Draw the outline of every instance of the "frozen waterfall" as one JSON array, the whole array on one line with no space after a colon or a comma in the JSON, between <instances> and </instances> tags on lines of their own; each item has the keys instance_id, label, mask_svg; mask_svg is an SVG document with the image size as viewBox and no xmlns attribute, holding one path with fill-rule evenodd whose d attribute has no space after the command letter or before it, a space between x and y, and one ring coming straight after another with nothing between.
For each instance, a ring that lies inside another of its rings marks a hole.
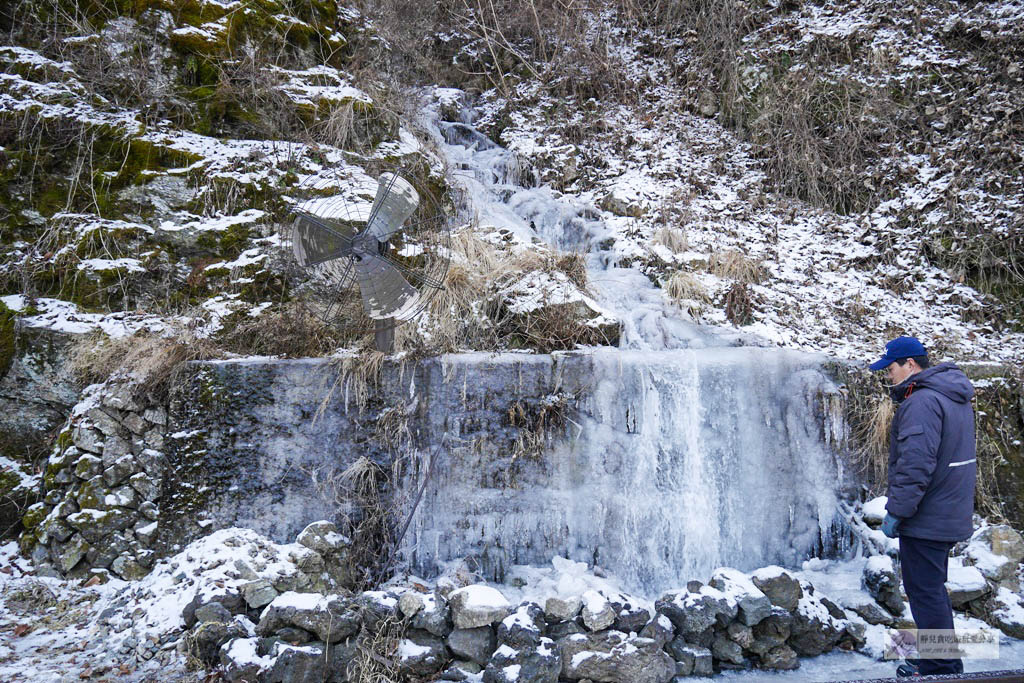
<instances>
[{"instance_id":1,"label":"frozen waterfall","mask_svg":"<svg viewBox=\"0 0 1024 683\"><path fill-rule=\"evenodd\" d=\"M439 457L406 540L406 555L414 571L431 574L450 558L470 557L488 578L500 581L511 564L545 565L556 555L593 563L613 572L633 589L650 595L693 579L704 580L713 568L727 564L744 570L775 563L791 565L812 555L833 552L843 544L842 524L835 510L845 474L835 449L845 427L836 413L839 391L821 370L822 358L784 350L739 346L751 342L738 331L703 327L682 319L644 275L635 269L618 267L592 246L606 237L600 211L557 197L549 188L533 187L521 161L464 122L444 123L435 117L427 121L481 225L508 230L524 241L540 238L560 248L584 251L599 303L624 323L621 347L569 355L588 358L586 369L565 382L574 397L565 433L529 463L521 463L515 481L494 486L494 463L484 461L471 447L454 448ZM455 356L446 372L447 392L456 391L472 372Z\"/></svg>"},{"instance_id":2,"label":"frozen waterfall","mask_svg":"<svg viewBox=\"0 0 1024 683\"><path fill-rule=\"evenodd\" d=\"M705 579L712 569L724 564L746 570L774 563L790 565L817 554L834 552L844 541L836 511L838 490L845 473L829 445L841 437L842 423L829 417L839 391L818 368L818 359L794 352L764 349L727 348L657 352L605 350L575 355L564 376L553 379L577 396L564 434L537 458L518 470L514 482L494 485L494 465L469 447L454 449L439 458L407 539L413 569L430 575L448 558L472 557L486 576L499 581L511 564L547 564L556 555L597 564L614 573L633 589L651 594L693 579ZM465 378L479 373L455 355L448 360L449 392L458 392Z\"/></svg>"}]
</instances>

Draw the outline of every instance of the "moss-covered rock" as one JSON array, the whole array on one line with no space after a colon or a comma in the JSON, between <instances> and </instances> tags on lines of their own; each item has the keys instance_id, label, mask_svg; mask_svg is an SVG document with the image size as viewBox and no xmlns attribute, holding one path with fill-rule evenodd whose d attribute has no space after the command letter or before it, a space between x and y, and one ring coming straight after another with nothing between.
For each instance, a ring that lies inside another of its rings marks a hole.
<instances>
[{"instance_id":1,"label":"moss-covered rock","mask_svg":"<svg viewBox=\"0 0 1024 683\"><path fill-rule=\"evenodd\" d=\"M50 512L51 508L40 502L34 504L27 509L22 519L22 524L27 531L34 531L39 524L43 521Z\"/></svg>"},{"instance_id":2,"label":"moss-covered rock","mask_svg":"<svg viewBox=\"0 0 1024 683\"><path fill-rule=\"evenodd\" d=\"M14 359L16 348L16 318L14 312L9 309L3 302L0 302L0 380L6 375Z\"/></svg>"},{"instance_id":3,"label":"moss-covered rock","mask_svg":"<svg viewBox=\"0 0 1024 683\"><path fill-rule=\"evenodd\" d=\"M93 509L84 509L67 517L68 523L81 534L81 536L91 543L98 542L112 533L129 528L134 522L136 517L131 511L118 508L105 511L101 511Z\"/></svg>"}]
</instances>

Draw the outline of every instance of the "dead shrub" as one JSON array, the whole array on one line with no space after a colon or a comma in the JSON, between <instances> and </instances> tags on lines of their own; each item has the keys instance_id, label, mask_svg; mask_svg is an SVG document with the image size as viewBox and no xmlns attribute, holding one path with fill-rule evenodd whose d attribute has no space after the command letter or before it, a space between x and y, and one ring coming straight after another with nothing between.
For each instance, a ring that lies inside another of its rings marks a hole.
<instances>
[{"instance_id":1,"label":"dead shrub","mask_svg":"<svg viewBox=\"0 0 1024 683\"><path fill-rule=\"evenodd\" d=\"M666 295L672 303L687 313L692 320L699 321L703 318L706 303L710 300L706 290L702 283L691 274L682 270L677 270L664 282L664 290Z\"/></svg>"},{"instance_id":2,"label":"dead shrub","mask_svg":"<svg viewBox=\"0 0 1024 683\"><path fill-rule=\"evenodd\" d=\"M397 617L387 616L372 624L365 623L357 637L355 657L349 662L346 671L347 680L359 683L391 683L406 679L399 669L398 656L398 649L404 637L407 626L407 621Z\"/></svg>"},{"instance_id":3,"label":"dead shrub","mask_svg":"<svg viewBox=\"0 0 1024 683\"><path fill-rule=\"evenodd\" d=\"M300 304L287 302L274 312L266 311L255 317L247 317L220 336L219 341L223 348L229 351L242 354L269 355L292 358L325 356L342 345L338 334Z\"/></svg>"},{"instance_id":4,"label":"dead shrub","mask_svg":"<svg viewBox=\"0 0 1024 683\"><path fill-rule=\"evenodd\" d=\"M860 412L851 417L852 438L855 447L853 451L861 472L876 490L883 491L887 477L889 450L889 438L892 421L895 413L895 405L886 392L876 396L862 397L854 403L854 408Z\"/></svg>"},{"instance_id":5,"label":"dead shrub","mask_svg":"<svg viewBox=\"0 0 1024 683\"><path fill-rule=\"evenodd\" d=\"M588 278L585 258L580 252L570 252L556 256L554 260L554 267L566 275L570 281L582 291L588 291Z\"/></svg>"},{"instance_id":6,"label":"dead shrub","mask_svg":"<svg viewBox=\"0 0 1024 683\"><path fill-rule=\"evenodd\" d=\"M753 313L754 308L752 294L749 285L744 283L734 283L725 295L724 302L725 315L730 322L737 326L745 326L754 322Z\"/></svg>"},{"instance_id":7,"label":"dead shrub","mask_svg":"<svg viewBox=\"0 0 1024 683\"><path fill-rule=\"evenodd\" d=\"M444 288L431 299L424 320L398 328L397 347L406 349L429 348L435 351L452 351L461 349L529 348L557 349L574 348L576 344L605 344L611 341L606 333L584 324L578 303L561 306L548 306L528 314L512 315L504 306L498 293L509 285L533 272L563 275L582 292L586 293L588 284L585 258L582 254L534 250L518 252L499 247L481 238L471 229L464 229L452 235L451 247L454 256L445 278Z\"/></svg>"},{"instance_id":8,"label":"dead shrub","mask_svg":"<svg viewBox=\"0 0 1024 683\"><path fill-rule=\"evenodd\" d=\"M678 253L685 252L689 247L688 238L686 232L679 228L664 226L655 232L653 238L655 243L664 246L673 253Z\"/></svg>"},{"instance_id":9,"label":"dead shrub","mask_svg":"<svg viewBox=\"0 0 1024 683\"><path fill-rule=\"evenodd\" d=\"M717 252L712 255L709 266L712 273L719 277L732 280L744 285L761 283L765 279L767 272L762 262L750 258L735 250L730 250L723 252Z\"/></svg>"},{"instance_id":10,"label":"dead shrub","mask_svg":"<svg viewBox=\"0 0 1024 683\"><path fill-rule=\"evenodd\" d=\"M352 540L352 566L358 573L356 591L374 589L379 583L385 562L392 556L395 545L396 510L386 501L385 490L395 481L405 463L406 458L396 457L390 472L365 456L361 456L344 469L332 466L325 466L308 470L314 489L323 500L335 506L341 519L341 528Z\"/></svg>"},{"instance_id":11,"label":"dead shrub","mask_svg":"<svg viewBox=\"0 0 1024 683\"><path fill-rule=\"evenodd\" d=\"M184 363L194 360L205 360L218 357L221 353L210 340L197 337L185 329L165 335L142 330L131 336L112 338L100 332L90 335L83 335L73 343L71 371L81 380L87 383L99 383L105 381L115 373L129 374L154 402L161 402L168 394Z\"/></svg>"},{"instance_id":12,"label":"dead shrub","mask_svg":"<svg viewBox=\"0 0 1024 683\"><path fill-rule=\"evenodd\" d=\"M498 330L512 348L529 348L545 353L561 350L571 350L581 345L586 346L596 345L613 346L618 343L618 333L604 327L588 325L580 304L570 304L543 306L531 312L509 315L502 320Z\"/></svg>"}]
</instances>

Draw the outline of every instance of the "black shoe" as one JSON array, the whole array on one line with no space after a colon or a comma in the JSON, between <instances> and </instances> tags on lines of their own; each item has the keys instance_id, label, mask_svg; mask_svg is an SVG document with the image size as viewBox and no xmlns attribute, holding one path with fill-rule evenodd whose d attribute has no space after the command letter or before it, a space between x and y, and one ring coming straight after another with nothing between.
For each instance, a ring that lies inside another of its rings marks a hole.
<instances>
[{"instance_id":1,"label":"black shoe","mask_svg":"<svg viewBox=\"0 0 1024 683\"><path fill-rule=\"evenodd\" d=\"M899 665L896 671L896 677L912 677L921 675L917 667L908 663L904 663Z\"/></svg>"}]
</instances>

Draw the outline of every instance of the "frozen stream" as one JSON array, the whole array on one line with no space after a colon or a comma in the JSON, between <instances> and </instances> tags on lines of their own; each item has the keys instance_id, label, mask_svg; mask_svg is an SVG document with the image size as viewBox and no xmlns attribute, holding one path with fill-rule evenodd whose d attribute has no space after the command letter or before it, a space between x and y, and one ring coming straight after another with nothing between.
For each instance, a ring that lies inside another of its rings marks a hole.
<instances>
[{"instance_id":1,"label":"frozen stream","mask_svg":"<svg viewBox=\"0 0 1024 683\"><path fill-rule=\"evenodd\" d=\"M470 204L466 209L474 215L482 231L504 231L527 245L536 238L563 251L581 252L587 260L590 285L603 310L622 322L623 330L620 346L627 349L656 350L763 344L762 340L734 329L697 325L683 318L680 312L667 302L662 292L639 269L618 267L611 252L601 250L600 245L613 234L602 218L602 212L592 206L557 196L550 188L533 186L533 171L513 152L501 147L468 124L439 121L436 113L425 121L447 159L456 184L461 185ZM469 119L472 112L466 111L464 118Z\"/></svg>"}]
</instances>

